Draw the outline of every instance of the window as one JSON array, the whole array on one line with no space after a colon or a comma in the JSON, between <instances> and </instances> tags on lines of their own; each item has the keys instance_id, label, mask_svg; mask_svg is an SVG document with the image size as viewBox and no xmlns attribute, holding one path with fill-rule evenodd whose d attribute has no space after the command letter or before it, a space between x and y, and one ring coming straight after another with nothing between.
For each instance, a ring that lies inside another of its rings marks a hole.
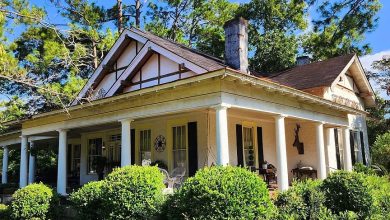
<instances>
[{"instance_id":1,"label":"window","mask_svg":"<svg viewBox=\"0 0 390 220\"><path fill-rule=\"evenodd\" d=\"M182 167L186 168L187 164L187 151L186 130L186 126L177 126L172 128L173 130L173 169L178 167Z\"/></svg>"},{"instance_id":2,"label":"window","mask_svg":"<svg viewBox=\"0 0 390 220\"><path fill-rule=\"evenodd\" d=\"M105 151L106 161L106 171L109 173L115 168L120 166L121 142L121 134L114 134L109 136L109 140L104 149L104 147L103 146L103 151Z\"/></svg>"},{"instance_id":3,"label":"window","mask_svg":"<svg viewBox=\"0 0 390 220\"><path fill-rule=\"evenodd\" d=\"M73 175L78 176L80 175L80 165L81 149L81 145L79 144L75 145L72 145L72 166L71 170Z\"/></svg>"},{"instance_id":4,"label":"window","mask_svg":"<svg viewBox=\"0 0 390 220\"><path fill-rule=\"evenodd\" d=\"M249 127L243 127L243 154L244 162L245 166L250 167L255 167L255 155L253 135L253 128Z\"/></svg>"},{"instance_id":5,"label":"window","mask_svg":"<svg viewBox=\"0 0 390 220\"><path fill-rule=\"evenodd\" d=\"M88 173L94 174L96 172L99 160L102 155L103 146L102 139L103 138L97 138L95 139L89 139L88 150Z\"/></svg>"},{"instance_id":6,"label":"window","mask_svg":"<svg viewBox=\"0 0 390 220\"><path fill-rule=\"evenodd\" d=\"M148 130L141 130L140 133L140 160L142 164L142 161L147 160L151 161L151 131L150 129Z\"/></svg>"},{"instance_id":7,"label":"window","mask_svg":"<svg viewBox=\"0 0 390 220\"><path fill-rule=\"evenodd\" d=\"M352 131L351 129L350 135L351 135L350 139L351 143L351 156L353 166L356 163L362 163L363 161L361 151L361 144L360 135L359 131Z\"/></svg>"}]
</instances>

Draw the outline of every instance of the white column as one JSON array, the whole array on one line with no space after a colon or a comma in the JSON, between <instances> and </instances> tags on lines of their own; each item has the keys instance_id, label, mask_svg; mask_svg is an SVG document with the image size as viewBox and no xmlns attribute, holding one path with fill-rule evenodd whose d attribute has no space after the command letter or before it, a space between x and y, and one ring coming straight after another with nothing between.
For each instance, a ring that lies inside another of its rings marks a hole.
<instances>
[{"instance_id":1,"label":"white column","mask_svg":"<svg viewBox=\"0 0 390 220\"><path fill-rule=\"evenodd\" d=\"M8 146L4 146L3 149L3 153L2 170L2 184L6 184L8 181L7 177L8 167L8 161L9 151Z\"/></svg>"},{"instance_id":2,"label":"white column","mask_svg":"<svg viewBox=\"0 0 390 220\"><path fill-rule=\"evenodd\" d=\"M326 167L327 165L327 174L328 174L337 169L336 146L335 148L334 128L325 128L325 133L326 145L325 149L327 161Z\"/></svg>"},{"instance_id":3,"label":"white column","mask_svg":"<svg viewBox=\"0 0 390 220\"><path fill-rule=\"evenodd\" d=\"M347 128L342 128L343 134L343 148L344 156L343 160L344 164L344 169L348 171L352 171L352 160L351 155L350 138L350 132L349 128L345 127Z\"/></svg>"},{"instance_id":4,"label":"white column","mask_svg":"<svg viewBox=\"0 0 390 220\"><path fill-rule=\"evenodd\" d=\"M285 128L285 120L284 122L285 116L283 115L278 115L276 116L275 117L275 129L276 143L277 163L278 167L277 168L277 172L278 186L279 190L283 191L287 190L289 186L288 179L287 155L286 149Z\"/></svg>"},{"instance_id":5,"label":"white column","mask_svg":"<svg viewBox=\"0 0 390 220\"><path fill-rule=\"evenodd\" d=\"M29 167L28 180L28 184L30 184L34 183L35 179L36 162L36 158L34 154L32 153L34 146L34 142L30 141L30 145L29 160Z\"/></svg>"},{"instance_id":6,"label":"white column","mask_svg":"<svg viewBox=\"0 0 390 220\"><path fill-rule=\"evenodd\" d=\"M316 123L315 128L316 126L316 146L318 166L317 170L319 179L325 179L326 177L326 164L325 159L324 140L324 131L323 124L321 121L320 123Z\"/></svg>"},{"instance_id":7,"label":"white column","mask_svg":"<svg viewBox=\"0 0 390 220\"><path fill-rule=\"evenodd\" d=\"M120 120L122 129L121 134L121 167L128 166L126 165L131 165L131 122L132 120L130 119Z\"/></svg>"},{"instance_id":8,"label":"white column","mask_svg":"<svg viewBox=\"0 0 390 220\"><path fill-rule=\"evenodd\" d=\"M228 165L229 163L229 155L228 134L227 112L227 110L228 106L221 105L216 107L215 106L216 112L216 136L217 158L217 165Z\"/></svg>"},{"instance_id":9,"label":"white column","mask_svg":"<svg viewBox=\"0 0 390 220\"><path fill-rule=\"evenodd\" d=\"M59 139L58 162L57 191L60 195L66 195L67 181L67 130L58 130L59 134Z\"/></svg>"},{"instance_id":10,"label":"white column","mask_svg":"<svg viewBox=\"0 0 390 220\"><path fill-rule=\"evenodd\" d=\"M27 136L22 135L21 138L21 151L20 170L20 178L19 187L22 188L26 186L27 185L28 171L28 141Z\"/></svg>"}]
</instances>

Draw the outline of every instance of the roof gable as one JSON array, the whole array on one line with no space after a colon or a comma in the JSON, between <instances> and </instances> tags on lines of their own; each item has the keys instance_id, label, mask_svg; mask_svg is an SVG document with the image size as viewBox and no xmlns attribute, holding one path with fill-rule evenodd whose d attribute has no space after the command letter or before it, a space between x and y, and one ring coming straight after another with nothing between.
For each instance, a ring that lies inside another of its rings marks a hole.
<instances>
[{"instance_id":1,"label":"roof gable","mask_svg":"<svg viewBox=\"0 0 390 220\"><path fill-rule=\"evenodd\" d=\"M200 53L184 46L142 31L134 28L123 31L123 32L95 71L79 94L77 98L73 101L72 105L78 104L78 101L86 97L90 100L93 100L112 96L120 92L133 91L127 88L136 82L132 82L134 77L140 77L142 70L146 68L147 72L154 71L154 76L150 78L160 77L161 71L164 73L171 70L169 74L176 73L177 77L171 77L171 80L181 79L183 74L186 78L195 74L200 74L225 68L223 62L219 60ZM156 65L147 61L156 54L160 54L158 59L162 58L166 62L151 70L150 66ZM163 80L157 80L159 84L169 82L165 75ZM176 63L177 69L172 67L172 63ZM165 65L169 62L166 60L170 60L170 65ZM140 82L140 88L143 88Z\"/></svg>"}]
</instances>

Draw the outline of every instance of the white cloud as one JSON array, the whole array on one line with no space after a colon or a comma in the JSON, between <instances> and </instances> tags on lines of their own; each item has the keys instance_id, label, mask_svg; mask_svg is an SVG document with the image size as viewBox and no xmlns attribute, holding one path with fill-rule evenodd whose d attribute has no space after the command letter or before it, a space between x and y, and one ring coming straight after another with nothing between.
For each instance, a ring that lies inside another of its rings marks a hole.
<instances>
[{"instance_id":1,"label":"white cloud","mask_svg":"<svg viewBox=\"0 0 390 220\"><path fill-rule=\"evenodd\" d=\"M386 50L377 53L360 57L360 60L364 69L368 71L375 71L371 66L374 61L376 61L380 60L386 55L390 55L390 50ZM379 91L379 95L384 98L388 100L390 99L390 96L386 94L386 92L380 89L379 85L371 80L371 82L370 80L372 86L375 91Z\"/></svg>"}]
</instances>

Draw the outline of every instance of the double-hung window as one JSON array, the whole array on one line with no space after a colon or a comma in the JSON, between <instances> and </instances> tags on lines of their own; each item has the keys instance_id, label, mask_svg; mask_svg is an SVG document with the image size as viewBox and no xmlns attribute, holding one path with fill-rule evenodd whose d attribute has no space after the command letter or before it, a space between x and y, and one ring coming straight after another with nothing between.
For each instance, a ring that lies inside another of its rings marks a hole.
<instances>
[{"instance_id":1,"label":"double-hung window","mask_svg":"<svg viewBox=\"0 0 390 220\"><path fill-rule=\"evenodd\" d=\"M141 164L142 162L143 161L147 161L151 162L151 141L151 131L150 129L148 130L141 130L140 133L140 148L139 148L140 158Z\"/></svg>"},{"instance_id":2,"label":"double-hung window","mask_svg":"<svg viewBox=\"0 0 390 220\"><path fill-rule=\"evenodd\" d=\"M251 168L256 166L255 161L255 155L253 129L252 127L243 127L243 157L245 166Z\"/></svg>"},{"instance_id":3,"label":"double-hung window","mask_svg":"<svg viewBox=\"0 0 390 220\"><path fill-rule=\"evenodd\" d=\"M186 130L186 126L182 125L184 126L180 126L172 127L173 135L173 169L179 167L181 167L186 168L187 164L187 147Z\"/></svg>"},{"instance_id":4,"label":"double-hung window","mask_svg":"<svg viewBox=\"0 0 390 220\"><path fill-rule=\"evenodd\" d=\"M93 139L89 139L88 144L88 173L92 174L96 173L100 157L102 157L103 149L102 150L103 145L102 138L97 138Z\"/></svg>"}]
</instances>

